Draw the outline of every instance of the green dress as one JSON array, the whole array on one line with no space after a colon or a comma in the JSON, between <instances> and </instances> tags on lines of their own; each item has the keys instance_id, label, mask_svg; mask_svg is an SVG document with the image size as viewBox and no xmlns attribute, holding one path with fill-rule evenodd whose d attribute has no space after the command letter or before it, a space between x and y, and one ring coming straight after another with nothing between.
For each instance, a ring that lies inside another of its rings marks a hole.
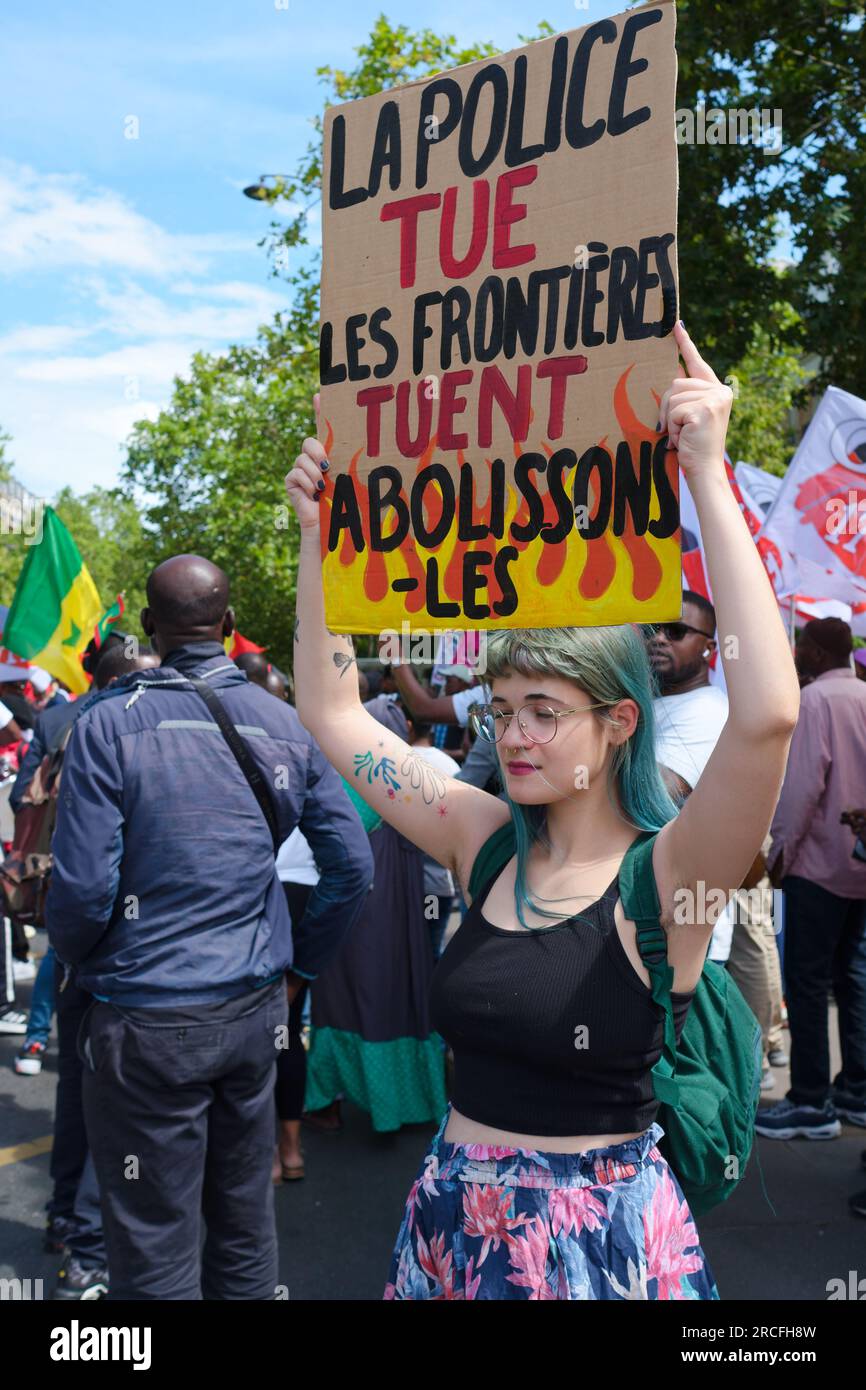
<instances>
[{"instance_id":1,"label":"green dress","mask_svg":"<svg viewBox=\"0 0 866 1390\"><path fill-rule=\"evenodd\" d=\"M304 1108L313 1111L327 1106L340 1094L369 1112L375 1131L392 1131L407 1123L438 1123L446 1107L444 1043L429 1025L429 995L434 964L428 920L424 916L424 857L421 851L389 825L382 823L369 834L374 860L374 883L363 911L335 955L311 987L311 1029ZM396 703L381 695L364 706L384 725L406 738L406 720Z\"/></svg>"}]
</instances>

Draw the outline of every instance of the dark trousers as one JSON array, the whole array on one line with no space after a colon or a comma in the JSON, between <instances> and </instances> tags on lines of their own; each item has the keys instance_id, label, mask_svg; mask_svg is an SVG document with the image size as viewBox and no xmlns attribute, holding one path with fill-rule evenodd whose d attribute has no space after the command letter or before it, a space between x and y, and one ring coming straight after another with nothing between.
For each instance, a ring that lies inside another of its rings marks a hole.
<instances>
[{"instance_id":1,"label":"dark trousers","mask_svg":"<svg viewBox=\"0 0 866 1390\"><path fill-rule=\"evenodd\" d=\"M278 1051L275 1096L277 1114L280 1121L301 1120L306 1083L307 1060L301 1037L303 1012L309 986L303 985L289 1007L288 1046Z\"/></svg>"},{"instance_id":2,"label":"dark trousers","mask_svg":"<svg viewBox=\"0 0 866 1390\"><path fill-rule=\"evenodd\" d=\"M303 1011L308 992L308 985L303 985L290 1006L289 1015L287 1047L278 1050L275 1096L278 1117L280 1121L301 1120L306 1085L307 1057L301 1039ZM285 881L283 885L293 927L295 933L304 913L313 886Z\"/></svg>"},{"instance_id":3,"label":"dark trousers","mask_svg":"<svg viewBox=\"0 0 866 1390\"><path fill-rule=\"evenodd\" d=\"M85 1266L104 1267L106 1258L98 1183L87 1140L82 1101L82 1066L77 1050L78 1034L86 1014L93 1001L91 995L77 987L71 975L62 989L64 971L59 966L55 971L55 1003L58 1033L58 1080L55 1109L54 1140L51 1158L52 1197L48 1205L49 1215L73 1221L73 1227L67 1241L72 1254Z\"/></svg>"},{"instance_id":4,"label":"dark trousers","mask_svg":"<svg viewBox=\"0 0 866 1390\"><path fill-rule=\"evenodd\" d=\"M866 902L842 898L805 879L789 875L781 882L785 895L785 943L784 978L791 1042L791 1086L787 1098L797 1104L821 1107L832 1098L859 1108L866 1107ZM831 984L837 1004L842 1067L831 1086L828 1029L828 994Z\"/></svg>"},{"instance_id":5,"label":"dark trousers","mask_svg":"<svg viewBox=\"0 0 866 1390\"><path fill-rule=\"evenodd\" d=\"M259 1300L275 1298L277 1259L271 1172L274 1142L274 1079L277 1048L284 1037L288 1010L283 980L274 986L220 1004L172 1009L120 1009L106 1002L93 1005L79 1043L85 1063L83 1094L87 1129L101 1190L112 1300ZM202 1252L200 1237L202 1217L207 1231Z\"/></svg>"}]
</instances>

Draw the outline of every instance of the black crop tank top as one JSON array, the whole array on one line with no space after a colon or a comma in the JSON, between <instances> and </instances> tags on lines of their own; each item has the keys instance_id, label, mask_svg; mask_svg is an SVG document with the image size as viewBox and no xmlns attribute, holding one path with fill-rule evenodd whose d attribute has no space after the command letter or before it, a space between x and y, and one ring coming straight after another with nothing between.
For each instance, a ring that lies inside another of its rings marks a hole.
<instances>
[{"instance_id":1,"label":"black crop tank top","mask_svg":"<svg viewBox=\"0 0 866 1390\"><path fill-rule=\"evenodd\" d=\"M476 898L434 969L431 995L431 1025L450 1044L455 1059L451 1101L460 1114L483 1124L520 1134L562 1136L643 1131L654 1121L658 1108L650 1073L662 1052L663 1014L626 954L615 925L614 910L619 894L617 877L601 898L565 922L536 930L512 930L493 927L482 915L482 907L499 869ZM694 992L671 994L677 1038L681 1033Z\"/></svg>"}]
</instances>

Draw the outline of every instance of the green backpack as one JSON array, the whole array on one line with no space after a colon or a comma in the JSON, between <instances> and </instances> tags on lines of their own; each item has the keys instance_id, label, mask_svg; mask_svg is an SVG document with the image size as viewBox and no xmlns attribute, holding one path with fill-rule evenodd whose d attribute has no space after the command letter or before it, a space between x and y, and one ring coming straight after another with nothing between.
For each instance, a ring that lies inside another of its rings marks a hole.
<instances>
[{"instance_id":1,"label":"green backpack","mask_svg":"<svg viewBox=\"0 0 866 1390\"><path fill-rule=\"evenodd\" d=\"M658 1121L666 1132L659 1146L677 1176L692 1213L697 1216L728 1198L742 1178L752 1149L762 1067L761 1028L729 972L716 962L706 961L678 1045L670 997L673 971L667 962L665 934L660 924L661 911L652 866L654 835L646 831L627 850L619 874L620 895L626 917L635 922L640 954L652 981L652 998L665 1012L663 1052L653 1070L654 1095L660 1103ZM468 889L473 898L515 853L516 842L510 821L487 840L475 858Z\"/></svg>"}]
</instances>

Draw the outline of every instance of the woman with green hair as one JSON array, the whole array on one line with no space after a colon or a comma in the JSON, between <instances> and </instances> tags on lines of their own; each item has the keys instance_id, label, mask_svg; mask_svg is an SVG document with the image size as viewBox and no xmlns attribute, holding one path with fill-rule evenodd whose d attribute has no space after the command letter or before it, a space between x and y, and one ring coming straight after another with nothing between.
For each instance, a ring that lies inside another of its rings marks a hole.
<instances>
[{"instance_id":1,"label":"woman with green hair","mask_svg":"<svg viewBox=\"0 0 866 1390\"><path fill-rule=\"evenodd\" d=\"M699 782L680 810L667 793L655 760L651 670L643 638L635 626L500 632L487 644L492 700L474 715L477 732L497 745L507 803L465 783L439 777L408 744L383 729L362 710L353 669L346 670L346 638L329 634L324 618L318 503L329 464L321 443L309 438L285 482L301 527L295 659L298 713L334 765L384 819L456 875L466 894L476 856L510 821L516 853L473 894L469 911L436 966L431 1001L432 1023L455 1053L452 1099L408 1197L385 1292L385 1298L713 1299L719 1296L679 1182L661 1154L651 1072L662 1051L663 1019L617 890L620 865L636 838L657 831L651 858L673 976L671 994L678 1035L702 971L713 925L706 912L674 912L683 902L710 903L740 886L766 834L780 790L800 700L796 672L771 588L724 471L724 445L732 394L707 365L680 322L673 331L686 369L661 399L659 428L676 451L698 511L717 616L729 699L729 719Z\"/></svg>"}]
</instances>

